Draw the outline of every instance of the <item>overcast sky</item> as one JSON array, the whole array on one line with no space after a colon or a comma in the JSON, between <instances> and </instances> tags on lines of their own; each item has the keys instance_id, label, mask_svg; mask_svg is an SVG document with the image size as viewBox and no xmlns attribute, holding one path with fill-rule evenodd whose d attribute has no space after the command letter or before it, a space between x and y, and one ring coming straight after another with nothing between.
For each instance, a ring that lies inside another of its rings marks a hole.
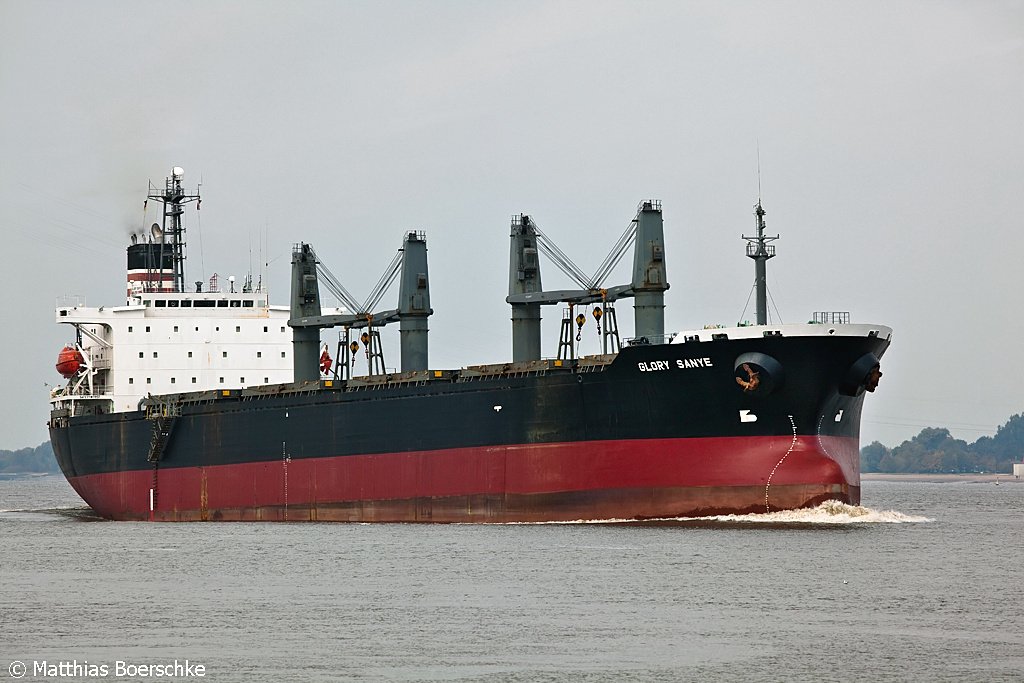
<instances>
[{"instance_id":1,"label":"overcast sky","mask_svg":"<svg viewBox=\"0 0 1024 683\"><path fill-rule=\"evenodd\" d=\"M503 361L511 356L507 277L509 216L527 212L585 270L592 273L645 197L663 200L669 282L666 328L675 330L740 320L754 277L740 234L752 232L758 157L769 232L781 234L768 285L783 322L805 322L815 310L851 311L853 321L886 324L895 329L879 391L867 399L861 440L895 445L927 426L943 426L970 442L1024 409L1020 362L1024 323L1019 304L1024 242L1024 2L304 2L60 2L0 0L0 282L8 310L1 355L0 449L36 445L46 439L47 384L60 382L53 363L72 330L54 323L55 298L79 293L93 306L123 302L127 236L144 225L142 205L149 180L160 184L174 164L184 167L189 188L202 181L202 214L188 216L187 282L266 268L272 300L286 305L290 245L308 240L358 299L367 296L409 228L427 231L432 286L431 367ZM544 352L556 353L559 309L545 307ZM550 263L542 264L549 289L570 285ZM619 307L624 335L632 331L629 301ZM387 347L388 365L398 365L396 329ZM619 269L608 284L628 282L628 268ZM381 304L392 308L397 288Z\"/></svg>"}]
</instances>

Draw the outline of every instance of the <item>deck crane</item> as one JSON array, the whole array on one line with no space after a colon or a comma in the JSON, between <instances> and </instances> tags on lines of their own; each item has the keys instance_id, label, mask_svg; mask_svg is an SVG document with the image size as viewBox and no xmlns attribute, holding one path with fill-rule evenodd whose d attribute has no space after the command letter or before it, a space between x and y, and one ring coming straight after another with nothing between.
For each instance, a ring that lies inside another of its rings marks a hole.
<instances>
[{"instance_id":1,"label":"deck crane","mask_svg":"<svg viewBox=\"0 0 1024 683\"><path fill-rule=\"evenodd\" d=\"M431 314L425 232L409 231L405 236L403 244L366 299L360 304L317 256L311 245L303 242L292 249L291 315L288 323L293 329L294 381L314 381L320 378L320 330L337 326L345 327L344 351L339 350L338 366L348 368L347 353L359 347L348 336L351 330L366 328L361 340L367 349L370 374L384 371L378 328L394 322L400 323L401 372L428 369L428 318ZM320 303L319 283L321 278L326 286L350 313L323 315ZM400 276L398 308L373 312L392 284Z\"/></svg>"},{"instance_id":2,"label":"deck crane","mask_svg":"<svg viewBox=\"0 0 1024 683\"><path fill-rule=\"evenodd\" d=\"M581 328L587 317L581 313L573 319L574 306L598 304L593 313L599 322L603 319L602 348L604 353L617 350L618 334L613 305L618 299L632 297L634 301L635 342L656 341L664 337L664 293L668 288L664 258L664 234L661 204L658 200L644 200L637 206L636 214L604 260L592 276L588 276L545 235L530 216L523 214L512 217L508 303L512 306L513 362L535 360L541 357L540 328L540 306L569 303L568 315L563 318L559 347L559 358L566 352L571 359L576 351L572 341L572 323ZM541 282L539 258L541 252L578 285L579 289L544 291ZM604 282L630 247L634 247L633 277L631 283L604 288Z\"/></svg>"}]
</instances>

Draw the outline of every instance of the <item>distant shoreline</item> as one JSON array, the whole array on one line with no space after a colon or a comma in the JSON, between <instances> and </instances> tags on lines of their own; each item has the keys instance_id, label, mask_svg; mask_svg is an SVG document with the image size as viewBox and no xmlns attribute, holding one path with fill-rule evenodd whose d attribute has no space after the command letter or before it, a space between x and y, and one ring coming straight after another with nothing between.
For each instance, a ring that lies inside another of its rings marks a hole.
<instances>
[{"instance_id":1,"label":"distant shoreline","mask_svg":"<svg viewBox=\"0 0 1024 683\"><path fill-rule=\"evenodd\" d=\"M862 481L916 482L937 483L953 483L960 482L983 483L992 483L996 482L1017 483L1024 482L1024 478L1019 480L1009 473L961 474L926 473L862 473L861 477Z\"/></svg>"}]
</instances>

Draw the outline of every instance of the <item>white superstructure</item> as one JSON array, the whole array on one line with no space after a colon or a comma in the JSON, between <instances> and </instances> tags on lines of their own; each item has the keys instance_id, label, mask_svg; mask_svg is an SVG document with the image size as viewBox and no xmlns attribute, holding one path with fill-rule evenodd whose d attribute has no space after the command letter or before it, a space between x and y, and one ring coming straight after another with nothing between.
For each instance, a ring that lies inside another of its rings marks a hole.
<instances>
[{"instance_id":1,"label":"white superstructure","mask_svg":"<svg viewBox=\"0 0 1024 683\"><path fill-rule=\"evenodd\" d=\"M84 368L63 387L55 390L51 400L55 407L75 408L72 414L135 411L141 398L153 395L291 382L293 374L288 307L270 305L265 291L239 293L145 293L123 306L97 307L66 303L56 308L56 320L75 328L75 346L82 355Z\"/></svg>"},{"instance_id":2,"label":"white superstructure","mask_svg":"<svg viewBox=\"0 0 1024 683\"><path fill-rule=\"evenodd\" d=\"M60 300L56 308L56 322L69 325L74 329L73 341L60 352L56 369L69 381L51 392L52 409L67 409L69 415L103 414L138 410L140 400L147 396L201 391L237 389L251 386L292 382L294 374L289 306L271 306L266 290L248 276L238 293L232 276L230 292L219 291L217 274L209 279L208 290L202 292L203 282L195 282L195 291L186 293L183 208L193 202L198 211L200 196L183 188L184 170L175 166L162 188L151 185L147 200L162 204L162 223L154 223L144 236L133 235L127 250L127 293L125 305L89 307L81 300Z\"/></svg>"}]
</instances>

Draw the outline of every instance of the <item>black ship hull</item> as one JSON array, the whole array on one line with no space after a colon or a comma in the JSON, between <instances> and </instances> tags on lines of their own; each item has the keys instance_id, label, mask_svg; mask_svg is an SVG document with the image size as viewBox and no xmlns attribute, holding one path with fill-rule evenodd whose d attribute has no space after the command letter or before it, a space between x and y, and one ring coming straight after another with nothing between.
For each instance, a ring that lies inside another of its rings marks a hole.
<instances>
[{"instance_id":1,"label":"black ship hull","mask_svg":"<svg viewBox=\"0 0 1024 683\"><path fill-rule=\"evenodd\" d=\"M98 514L113 519L198 520L304 520L490 522L653 518L753 512L813 505L830 498L857 504L860 495L859 436L863 392L889 341L875 332L862 335L778 335L626 347L609 362L538 362L483 371L433 372L369 381L330 382L165 397L136 412L88 416L52 415L50 436L63 473Z\"/></svg>"}]
</instances>

